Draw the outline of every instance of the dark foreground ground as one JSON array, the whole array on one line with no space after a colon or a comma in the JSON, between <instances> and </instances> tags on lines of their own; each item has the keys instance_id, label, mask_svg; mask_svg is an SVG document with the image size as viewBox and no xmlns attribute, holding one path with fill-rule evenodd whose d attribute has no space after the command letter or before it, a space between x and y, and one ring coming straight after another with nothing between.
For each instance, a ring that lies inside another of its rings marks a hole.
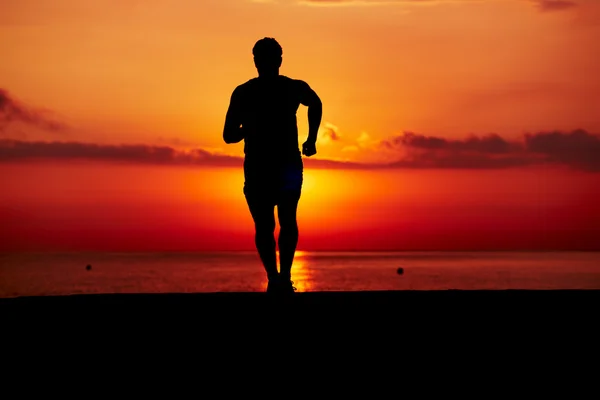
<instances>
[{"instance_id":1,"label":"dark foreground ground","mask_svg":"<svg viewBox=\"0 0 600 400\"><path fill-rule=\"evenodd\" d=\"M536 394L540 387L551 389L555 382L564 382L567 375L575 376L578 388L595 381L600 340L600 291L516 291L423 291L298 293L289 298L273 298L263 293L134 294L84 295L0 299L0 340L4 365L17 376L60 376L69 383L76 374L99 382L117 371L124 377L139 375L141 370L180 371L194 375L191 381L208 385L207 370L221 378L235 371L241 376L257 374L260 382L268 381L272 374L285 375L294 382L339 378L343 387L349 391L367 373L386 377L388 384L403 386L412 382L406 374L411 373L440 386L430 377L450 377L463 388L471 388L484 377L496 379L493 388L517 384L517 378L531 383L532 375L544 378L542 386L534 385ZM360 374L359 378L349 378L351 371ZM236 384L230 380L222 389Z\"/></svg>"},{"instance_id":2,"label":"dark foreground ground","mask_svg":"<svg viewBox=\"0 0 600 400\"><path fill-rule=\"evenodd\" d=\"M544 290L468 291L450 290L446 291L402 291L320 292L298 293L286 298L273 297L264 293L122 294L77 295L44 297L25 297L0 299L0 314L4 322L18 327L24 324L32 324L42 328L52 327L57 330L88 324L99 326L115 325L122 329L134 329L146 326L167 326L173 329L183 328L205 333L229 332L233 329L265 328L289 324L299 330L349 329L351 333L362 328L372 331L427 331L434 329L440 332L467 331L490 328L523 331L543 328L558 329L594 329L599 316L600 290Z\"/></svg>"},{"instance_id":3,"label":"dark foreground ground","mask_svg":"<svg viewBox=\"0 0 600 400\"><path fill-rule=\"evenodd\" d=\"M79 396L110 390L110 397L137 396L146 392L157 395L156 387L167 386L168 399L184 385L193 387L186 395L241 393L247 396L297 397L301 394L340 397L382 397L438 392L445 397L472 393L484 398L506 395L540 399L543 393L558 397L559 387L566 388L562 398L596 398L600 330L600 291L404 291L400 292L349 292L299 293L288 299L272 298L260 293L82 295L55 297L0 299L0 343L2 347L3 385L15 385L17 392L35 391L46 398L54 393L63 396L76 390ZM126 393L122 387L124 383L132 389Z\"/></svg>"}]
</instances>

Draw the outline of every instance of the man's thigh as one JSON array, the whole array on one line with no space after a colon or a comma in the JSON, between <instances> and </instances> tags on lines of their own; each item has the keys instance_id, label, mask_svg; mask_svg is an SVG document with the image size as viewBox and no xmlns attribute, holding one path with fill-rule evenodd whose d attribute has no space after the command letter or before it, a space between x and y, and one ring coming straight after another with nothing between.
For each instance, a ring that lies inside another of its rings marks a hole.
<instances>
[{"instance_id":1,"label":"man's thigh","mask_svg":"<svg viewBox=\"0 0 600 400\"><path fill-rule=\"evenodd\" d=\"M255 224L274 224L274 207L276 206L277 200L275 194L272 190L266 190L263 188L250 188L246 186L244 189L244 193L247 204Z\"/></svg>"},{"instance_id":2,"label":"man's thigh","mask_svg":"<svg viewBox=\"0 0 600 400\"><path fill-rule=\"evenodd\" d=\"M295 223L296 219L297 209L299 200L301 196L301 190L283 190L279 193L277 205L278 218L281 225Z\"/></svg>"}]
</instances>

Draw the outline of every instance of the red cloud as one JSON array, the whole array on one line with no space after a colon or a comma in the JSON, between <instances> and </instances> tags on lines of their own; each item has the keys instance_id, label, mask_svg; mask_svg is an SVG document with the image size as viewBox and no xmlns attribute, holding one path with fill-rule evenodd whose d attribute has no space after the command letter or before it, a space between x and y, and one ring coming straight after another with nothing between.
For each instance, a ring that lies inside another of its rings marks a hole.
<instances>
[{"instance_id":1,"label":"red cloud","mask_svg":"<svg viewBox=\"0 0 600 400\"><path fill-rule=\"evenodd\" d=\"M449 139L437 136L427 136L409 132L383 141L379 144L389 150L398 150L398 160L391 163L372 164L305 158L305 166L309 168L344 169L432 168L449 169L491 169L538 165L550 165L563 166L586 171L600 172L600 135L594 135L581 129L570 132L551 131L526 134L523 141L509 141L497 135L473 136L463 139ZM84 160L110 162L164 165L221 166L242 167L243 157L215 154L202 149L187 151L178 150L167 146L133 145L105 145L75 142L34 142L11 140L0 140L0 162L20 161L65 160Z\"/></svg>"},{"instance_id":2,"label":"red cloud","mask_svg":"<svg viewBox=\"0 0 600 400\"><path fill-rule=\"evenodd\" d=\"M111 145L76 142L68 142L24 141L4 139L0 141L0 162L22 161L35 162L54 160L73 161L77 160L140 164L192 166L210 166L243 167L243 157L215 154L203 149L195 149L188 151L183 151L167 146L155 146L140 144ZM305 159L305 166L313 168L342 168L347 169L360 168L365 166L357 163L318 159Z\"/></svg>"},{"instance_id":3,"label":"red cloud","mask_svg":"<svg viewBox=\"0 0 600 400\"><path fill-rule=\"evenodd\" d=\"M50 131L60 131L65 129L66 125L52 119L47 116L48 112L43 110L37 110L23 104L11 97L5 89L0 88L0 132L9 124L13 122L21 122L26 124L35 126L42 129Z\"/></svg>"},{"instance_id":4,"label":"red cloud","mask_svg":"<svg viewBox=\"0 0 600 400\"><path fill-rule=\"evenodd\" d=\"M537 5L539 10L544 12L555 11L561 11L573 8L577 6L577 4L575 1L563 0L533 0Z\"/></svg>"},{"instance_id":5,"label":"red cloud","mask_svg":"<svg viewBox=\"0 0 600 400\"><path fill-rule=\"evenodd\" d=\"M582 130L568 132L552 131L526 134L523 141L509 141L495 134L477 137L471 136L465 139L447 139L442 137L428 136L408 132L382 142L381 145L389 149L397 149L406 153L401 159L391 165L395 167L416 168L472 168L476 169L499 168L545 164L560 165L582 170L600 172L600 135L595 135Z\"/></svg>"}]
</instances>

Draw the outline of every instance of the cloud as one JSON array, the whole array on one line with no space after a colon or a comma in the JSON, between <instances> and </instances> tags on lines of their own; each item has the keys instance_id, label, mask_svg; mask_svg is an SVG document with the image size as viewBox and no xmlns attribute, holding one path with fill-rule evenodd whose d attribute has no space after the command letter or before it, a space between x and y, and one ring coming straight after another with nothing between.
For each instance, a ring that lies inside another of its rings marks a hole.
<instances>
[{"instance_id":1,"label":"cloud","mask_svg":"<svg viewBox=\"0 0 600 400\"><path fill-rule=\"evenodd\" d=\"M448 168L491 169L538 165L549 165L564 166L581 170L600 172L600 135L591 134L582 129L566 133L558 131L533 133L524 135L523 141L509 141L495 134L480 136L471 135L467 138L458 140L417 134L410 132L381 141L380 145L386 149L396 149L402 156L389 166L411 168Z\"/></svg>"},{"instance_id":2,"label":"cloud","mask_svg":"<svg viewBox=\"0 0 600 400\"><path fill-rule=\"evenodd\" d=\"M27 106L18 101L9 94L7 90L0 88L0 133L10 124L14 122L19 122L40 128L44 130L54 132L66 130L66 125L49 117L50 112L46 110L35 109Z\"/></svg>"},{"instance_id":3,"label":"cloud","mask_svg":"<svg viewBox=\"0 0 600 400\"><path fill-rule=\"evenodd\" d=\"M525 135L525 146L528 152L543 155L548 162L569 165L580 169L600 171L600 135L592 135L583 130L576 130L570 133L564 133L556 131Z\"/></svg>"},{"instance_id":4,"label":"cloud","mask_svg":"<svg viewBox=\"0 0 600 400\"><path fill-rule=\"evenodd\" d=\"M24 141L8 139L0 139L0 163L20 161L32 162L51 161L95 161L128 164L166 165L179 166L200 166L242 167L243 163L242 157L212 153L204 149L178 150L169 146L155 146L140 144L131 144L113 145L76 142L44 141ZM311 158L305 160L305 165L310 168L341 168L345 169L364 168L363 164L333 160Z\"/></svg>"},{"instance_id":5,"label":"cloud","mask_svg":"<svg viewBox=\"0 0 600 400\"><path fill-rule=\"evenodd\" d=\"M395 152L394 162L366 163L314 158L303 158L306 168L341 169L390 169L399 168L422 169L494 169L531 166L556 166L600 173L600 135L591 134L584 130L576 130L571 132L554 131L525 134L522 140L507 140L497 135L472 136L462 139L449 139L437 136L427 136L410 132L377 142L381 151ZM36 142L0 139L0 162L57 160L68 161L81 160L154 165L243 167L243 157L213 153L204 149L178 150L168 146L132 145L112 145L72 142ZM357 146L346 149L354 154L364 151L373 151L371 145L374 141L369 138L370 147L362 148Z\"/></svg>"},{"instance_id":6,"label":"cloud","mask_svg":"<svg viewBox=\"0 0 600 400\"><path fill-rule=\"evenodd\" d=\"M566 10L571 9L577 6L577 4L575 1L565 0L532 0L533 3L535 3L538 9L543 12L562 11Z\"/></svg>"},{"instance_id":7,"label":"cloud","mask_svg":"<svg viewBox=\"0 0 600 400\"><path fill-rule=\"evenodd\" d=\"M491 134L479 137L473 135L463 140L449 140L444 138L420 135L407 131L404 135L393 138L390 144L388 140L384 145L388 147L399 144L408 147L429 150L448 150L458 152L475 152L487 154L498 154L509 153L520 146L517 144L508 142L497 134Z\"/></svg>"},{"instance_id":8,"label":"cloud","mask_svg":"<svg viewBox=\"0 0 600 400\"><path fill-rule=\"evenodd\" d=\"M326 145L333 141L339 141L341 138L338 127L326 121L319 130L317 137L317 143L320 144Z\"/></svg>"},{"instance_id":9,"label":"cloud","mask_svg":"<svg viewBox=\"0 0 600 400\"><path fill-rule=\"evenodd\" d=\"M75 142L67 142L21 141L5 139L0 141L0 162L23 160L35 161L48 160L59 160L72 161L76 160L101 161L140 164L169 165L200 165L223 166L242 166L242 159L238 157L214 154L202 149L195 149L188 151L180 151L168 146L153 146L138 144L111 145Z\"/></svg>"},{"instance_id":10,"label":"cloud","mask_svg":"<svg viewBox=\"0 0 600 400\"><path fill-rule=\"evenodd\" d=\"M310 3L320 3L327 4L329 3L334 4L357 3L373 3L378 4L401 3L407 4L414 3L426 3L447 2L451 2L462 1L460 0L300 0L301 2ZM482 1L480 0L461 0L466 2L473 1Z\"/></svg>"},{"instance_id":11,"label":"cloud","mask_svg":"<svg viewBox=\"0 0 600 400\"><path fill-rule=\"evenodd\" d=\"M359 5L391 5L395 4L402 5L425 5L449 3L479 3L492 0L297 0L301 3L312 5L338 6ZM579 4L573 0L512 0L515 1L526 1L534 4L541 12L562 11L574 8Z\"/></svg>"},{"instance_id":12,"label":"cloud","mask_svg":"<svg viewBox=\"0 0 600 400\"><path fill-rule=\"evenodd\" d=\"M359 148L357 146L353 145L348 145L350 146L346 146L341 149L342 152L355 152L359 151Z\"/></svg>"},{"instance_id":13,"label":"cloud","mask_svg":"<svg viewBox=\"0 0 600 400\"><path fill-rule=\"evenodd\" d=\"M356 145L357 143L358 148L365 149L374 149L378 147L380 142L380 141L373 139L368 133L363 131L356 140Z\"/></svg>"},{"instance_id":14,"label":"cloud","mask_svg":"<svg viewBox=\"0 0 600 400\"><path fill-rule=\"evenodd\" d=\"M387 167L381 163L381 165L375 164L367 164L356 162L325 159L313 158L304 158L303 161L305 168L324 169L379 169Z\"/></svg>"},{"instance_id":15,"label":"cloud","mask_svg":"<svg viewBox=\"0 0 600 400\"><path fill-rule=\"evenodd\" d=\"M177 147L188 147L188 148L197 146L198 145L194 143L186 140L181 139L178 137L166 137L160 136L157 138L157 142L161 144Z\"/></svg>"},{"instance_id":16,"label":"cloud","mask_svg":"<svg viewBox=\"0 0 600 400\"><path fill-rule=\"evenodd\" d=\"M387 5L402 4L406 5L415 4L433 4L443 2L465 2L482 1L480 0L299 0L297 2L309 5L332 6L344 6L353 5L357 6L374 5Z\"/></svg>"}]
</instances>

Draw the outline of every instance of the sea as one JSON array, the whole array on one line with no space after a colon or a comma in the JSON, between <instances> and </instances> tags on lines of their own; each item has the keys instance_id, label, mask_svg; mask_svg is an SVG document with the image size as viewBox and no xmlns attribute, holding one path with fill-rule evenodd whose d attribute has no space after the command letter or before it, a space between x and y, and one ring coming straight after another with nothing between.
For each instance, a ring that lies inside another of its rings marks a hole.
<instances>
[{"instance_id":1,"label":"sea","mask_svg":"<svg viewBox=\"0 0 600 400\"><path fill-rule=\"evenodd\" d=\"M514 289L546 290L555 289L600 289L600 252L321 252L297 251L292 270L292 279L298 292L335 291L422 290L491 290ZM198 293L221 292L260 292L266 289L266 275L256 251L242 252L188 252L144 253L122 252L0 253L0 297L38 296L113 293Z\"/></svg>"}]
</instances>

